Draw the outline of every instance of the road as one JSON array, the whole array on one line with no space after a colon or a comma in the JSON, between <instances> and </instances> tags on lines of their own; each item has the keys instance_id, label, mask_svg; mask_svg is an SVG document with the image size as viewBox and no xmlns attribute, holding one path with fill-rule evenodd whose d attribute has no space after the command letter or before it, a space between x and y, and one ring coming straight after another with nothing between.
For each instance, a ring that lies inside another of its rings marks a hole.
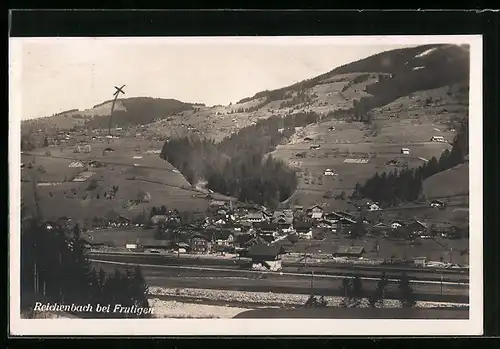
<instances>
[{"instance_id":1,"label":"road","mask_svg":"<svg viewBox=\"0 0 500 349\"><path fill-rule=\"evenodd\" d=\"M148 285L172 288L193 288L226 290L281 293L309 294L312 288L315 293L327 296L341 296L340 288L342 277L331 275L312 275L293 273L261 272L250 270L185 266L147 265L142 264L141 269ZM423 281L416 281L412 286L418 300L457 302L468 303L468 285L449 282ZM125 263L93 260L93 263L97 269L102 267L107 273L117 268L133 267L131 264ZM361 277L366 297L374 291L379 278ZM386 298L397 298L397 279L389 278L390 284L387 289Z\"/></svg>"}]
</instances>

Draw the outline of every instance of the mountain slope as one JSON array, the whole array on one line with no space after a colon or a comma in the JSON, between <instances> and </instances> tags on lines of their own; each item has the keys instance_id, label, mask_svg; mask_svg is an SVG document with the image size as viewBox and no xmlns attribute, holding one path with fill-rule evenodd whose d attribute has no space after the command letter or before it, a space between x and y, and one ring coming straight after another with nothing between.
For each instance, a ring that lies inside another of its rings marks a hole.
<instances>
[{"instance_id":1,"label":"mountain slope","mask_svg":"<svg viewBox=\"0 0 500 349\"><path fill-rule=\"evenodd\" d=\"M225 106L201 107L179 113L171 117L152 124L150 129L164 136L176 136L180 133L198 133L218 141L231 134L262 119L266 119L274 115L282 116L294 113L312 111L324 116L335 111L336 117L343 116L362 120L371 109L381 107L398 99L419 91L436 89L459 83L468 85L469 73L469 48L455 45L437 44L388 51L336 68L331 71L308 80L276 90L259 92L252 97L243 99L237 103Z\"/></svg>"},{"instance_id":2,"label":"mountain slope","mask_svg":"<svg viewBox=\"0 0 500 349\"><path fill-rule=\"evenodd\" d=\"M455 198L467 196L469 192L469 163L465 162L445 171L436 174L426 179L423 184L423 188L426 198L430 200L437 199L453 200Z\"/></svg>"},{"instance_id":3,"label":"mountain slope","mask_svg":"<svg viewBox=\"0 0 500 349\"><path fill-rule=\"evenodd\" d=\"M195 104L186 103L173 99L168 99L144 97L135 97L133 98L119 99L116 101L112 124L113 127L121 127L138 125L143 124L149 124L155 121L183 111L192 109ZM94 128L103 128L108 127L112 104L112 101L106 101L91 108L83 110L74 109L47 117L23 121L22 125L24 129L41 129L45 130L56 129L69 129L76 126L90 126Z\"/></svg>"}]
</instances>

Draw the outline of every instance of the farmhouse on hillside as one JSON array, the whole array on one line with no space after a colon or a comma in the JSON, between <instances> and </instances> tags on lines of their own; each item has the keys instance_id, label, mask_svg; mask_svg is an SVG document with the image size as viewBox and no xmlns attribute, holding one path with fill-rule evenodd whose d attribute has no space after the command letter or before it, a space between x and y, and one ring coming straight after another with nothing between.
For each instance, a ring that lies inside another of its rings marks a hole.
<instances>
[{"instance_id":1,"label":"farmhouse on hillside","mask_svg":"<svg viewBox=\"0 0 500 349\"><path fill-rule=\"evenodd\" d=\"M275 212L274 218L273 219L273 223L277 223L278 229L282 230L284 232L291 232L293 229L293 213L291 214L286 214L282 212Z\"/></svg>"},{"instance_id":2,"label":"farmhouse on hillside","mask_svg":"<svg viewBox=\"0 0 500 349\"><path fill-rule=\"evenodd\" d=\"M195 253L208 253L211 251L212 247L212 239L207 236L206 235L197 233L198 234L193 234L190 239L190 241L191 251Z\"/></svg>"},{"instance_id":3,"label":"farmhouse on hillside","mask_svg":"<svg viewBox=\"0 0 500 349\"><path fill-rule=\"evenodd\" d=\"M362 256L365 252L364 247L362 246L338 246L333 254L333 257L351 257L358 258Z\"/></svg>"},{"instance_id":4,"label":"farmhouse on hillside","mask_svg":"<svg viewBox=\"0 0 500 349\"><path fill-rule=\"evenodd\" d=\"M216 207L225 206L226 204L226 202L222 200L211 199L209 205L211 207Z\"/></svg>"},{"instance_id":5,"label":"farmhouse on hillside","mask_svg":"<svg viewBox=\"0 0 500 349\"><path fill-rule=\"evenodd\" d=\"M95 173L93 172L86 171L79 173L73 180L73 182L84 182L91 178Z\"/></svg>"},{"instance_id":6,"label":"farmhouse on hillside","mask_svg":"<svg viewBox=\"0 0 500 349\"><path fill-rule=\"evenodd\" d=\"M392 229L397 229L403 226L405 224L402 221L396 220L392 222L391 223L390 225Z\"/></svg>"},{"instance_id":7,"label":"farmhouse on hillside","mask_svg":"<svg viewBox=\"0 0 500 349\"><path fill-rule=\"evenodd\" d=\"M245 218L248 222L257 223L265 221L265 218L263 213L259 211L260 212L249 212L246 216Z\"/></svg>"},{"instance_id":8,"label":"farmhouse on hillside","mask_svg":"<svg viewBox=\"0 0 500 349\"><path fill-rule=\"evenodd\" d=\"M252 269L277 271L282 269L282 264L281 255L285 254L284 248L279 245L269 245L262 244L251 246L249 250L244 256L248 257L252 259Z\"/></svg>"},{"instance_id":9,"label":"farmhouse on hillside","mask_svg":"<svg viewBox=\"0 0 500 349\"><path fill-rule=\"evenodd\" d=\"M232 233L230 231L224 230L220 230L215 232L214 231L213 238L214 244L218 246L233 246L234 241L234 237Z\"/></svg>"},{"instance_id":10,"label":"farmhouse on hillside","mask_svg":"<svg viewBox=\"0 0 500 349\"><path fill-rule=\"evenodd\" d=\"M323 209L321 206L317 205L311 207L307 210L307 214L310 218L315 219L321 219L323 216Z\"/></svg>"},{"instance_id":11,"label":"farmhouse on hillside","mask_svg":"<svg viewBox=\"0 0 500 349\"><path fill-rule=\"evenodd\" d=\"M68 167L73 168L80 168L84 167L84 163L80 161L72 161L68 166Z\"/></svg>"},{"instance_id":12,"label":"farmhouse on hillside","mask_svg":"<svg viewBox=\"0 0 500 349\"><path fill-rule=\"evenodd\" d=\"M445 203L443 201L435 199L436 200L432 200L430 206L433 207L441 207L445 206Z\"/></svg>"},{"instance_id":13,"label":"farmhouse on hillside","mask_svg":"<svg viewBox=\"0 0 500 349\"><path fill-rule=\"evenodd\" d=\"M335 174L335 172L333 170L329 169L325 169L324 174L324 176L334 176Z\"/></svg>"},{"instance_id":14,"label":"farmhouse on hillside","mask_svg":"<svg viewBox=\"0 0 500 349\"><path fill-rule=\"evenodd\" d=\"M415 266L420 267L425 267L427 262L427 258L425 257L414 257L413 260Z\"/></svg>"},{"instance_id":15,"label":"farmhouse on hillside","mask_svg":"<svg viewBox=\"0 0 500 349\"><path fill-rule=\"evenodd\" d=\"M235 247L239 248L240 249L248 249L252 246L257 245L267 244L267 242L261 237L257 235L253 234L242 234L237 236L234 243Z\"/></svg>"},{"instance_id":16,"label":"farmhouse on hillside","mask_svg":"<svg viewBox=\"0 0 500 349\"><path fill-rule=\"evenodd\" d=\"M429 140L432 142L445 142L444 137L442 136L434 136Z\"/></svg>"},{"instance_id":17,"label":"farmhouse on hillside","mask_svg":"<svg viewBox=\"0 0 500 349\"><path fill-rule=\"evenodd\" d=\"M150 220L150 222L154 225L156 225L161 224L166 222L168 217L165 215L153 215Z\"/></svg>"},{"instance_id":18,"label":"farmhouse on hillside","mask_svg":"<svg viewBox=\"0 0 500 349\"><path fill-rule=\"evenodd\" d=\"M91 151L91 145L89 144L77 144L75 147L74 152L77 153L90 153Z\"/></svg>"},{"instance_id":19,"label":"farmhouse on hillside","mask_svg":"<svg viewBox=\"0 0 500 349\"><path fill-rule=\"evenodd\" d=\"M295 231L296 231L298 236L303 239L312 239L312 224L309 222L298 221L294 221L294 225Z\"/></svg>"}]
</instances>

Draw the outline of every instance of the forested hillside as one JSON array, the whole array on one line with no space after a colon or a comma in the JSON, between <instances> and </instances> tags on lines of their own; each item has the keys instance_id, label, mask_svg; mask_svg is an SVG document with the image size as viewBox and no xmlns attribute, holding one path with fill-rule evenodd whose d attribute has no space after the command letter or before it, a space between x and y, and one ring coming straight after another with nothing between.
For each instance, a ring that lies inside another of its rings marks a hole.
<instances>
[{"instance_id":1,"label":"forested hillside","mask_svg":"<svg viewBox=\"0 0 500 349\"><path fill-rule=\"evenodd\" d=\"M469 152L468 135L468 122L464 120L453 142L453 146L451 151L445 150L442 154L439 159L433 157L426 163L415 169L404 169L398 172L397 168L391 172L376 173L373 177L366 181L363 185L357 184L354 196L358 198L368 198L379 203L384 206L393 206L402 203L417 200L422 193L422 186L424 180L436 174L447 170L466 162L466 158Z\"/></svg>"},{"instance_id":2,"label":"forested hillside","mask_svg":"<svg viewBox=\"0 0 500 349\"><path fill-rule=\"evenodd\" d=\"M178 113L185 110L193 109L193 104L183 102L173 99L167 99L143 97L122 99L120 101L123 105L125 109L117 110L113 113L112 127L122 127L138 125L140 124L145 125ZM95 116L89 121L88 125L94 128L106 128L109 124L109 115L104 116ZM110 103L109 101L102 104ZM98 105L93 108L100 107Z\"/></svg>"},{"instance_id":3,"label":"forested hillside","mask_svg":"<svg viewBox=\"0 0 500 349\"><path fill-rule=\"evenodd\" d=\"M263 161L263 156L289 137L294 133L296 127L301 127L319 120L319 115L312 113L299 113L287 116L283 118L276 116L260 121L217 143L194 136L185 137L165 143L162 153L162 157L178 168L190 183L194 184L200 179L206 179L208 188L220 193L237 197L241 200L263 204L274 207L280 202L286 200L295 190L297 183L296 174L283 163L270 157Z\"/></svg>"}]
</instances>

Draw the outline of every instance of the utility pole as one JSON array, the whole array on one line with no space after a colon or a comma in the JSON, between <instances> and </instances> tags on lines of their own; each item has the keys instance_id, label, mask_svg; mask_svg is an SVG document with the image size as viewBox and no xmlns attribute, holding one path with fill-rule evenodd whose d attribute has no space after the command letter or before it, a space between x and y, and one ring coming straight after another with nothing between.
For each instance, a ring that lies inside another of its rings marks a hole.
<instances>
[{"instance_id":1,"label":"utility pole","mask_svg":"<svg viewBox=\"0 0 500 349\"><path fill-rule=\"evenodd\" d=\"M314 295L314 271L311 271L311 295Z\"/></svg>"},{"instance_id":2,"label":"utility pole","mask_svg":"<svg viewBox=\"0 0 500 349\"><path fill-rule=\"evenodd\" d=\"M118 97L121 92L121 94L125 94L124 90L122 89L126 86L124 85L123 85L120 87L115 86L116 91L113 94L114 98L112 103L110 117L108 131L108 135L111 135L112 118L115 107L115 104Z\"/></svg>"},{"instance_id":3,"label":"utility pole","mask_svg":"<svg viewBox=\"0 0 500 349\"><path fill-rule=\"evenodd\" d=\"M33 186L33 191L35 206L35 222L41 221L41 213L39 204L39 200L37 189L37 179L35 173L36 169L31 169L31 179ZM39 273L37 259L37 255L36 251L33 251L34 254L33 259L33 282L35 296L39 291Z\"/></svg>"}]
</instances>

